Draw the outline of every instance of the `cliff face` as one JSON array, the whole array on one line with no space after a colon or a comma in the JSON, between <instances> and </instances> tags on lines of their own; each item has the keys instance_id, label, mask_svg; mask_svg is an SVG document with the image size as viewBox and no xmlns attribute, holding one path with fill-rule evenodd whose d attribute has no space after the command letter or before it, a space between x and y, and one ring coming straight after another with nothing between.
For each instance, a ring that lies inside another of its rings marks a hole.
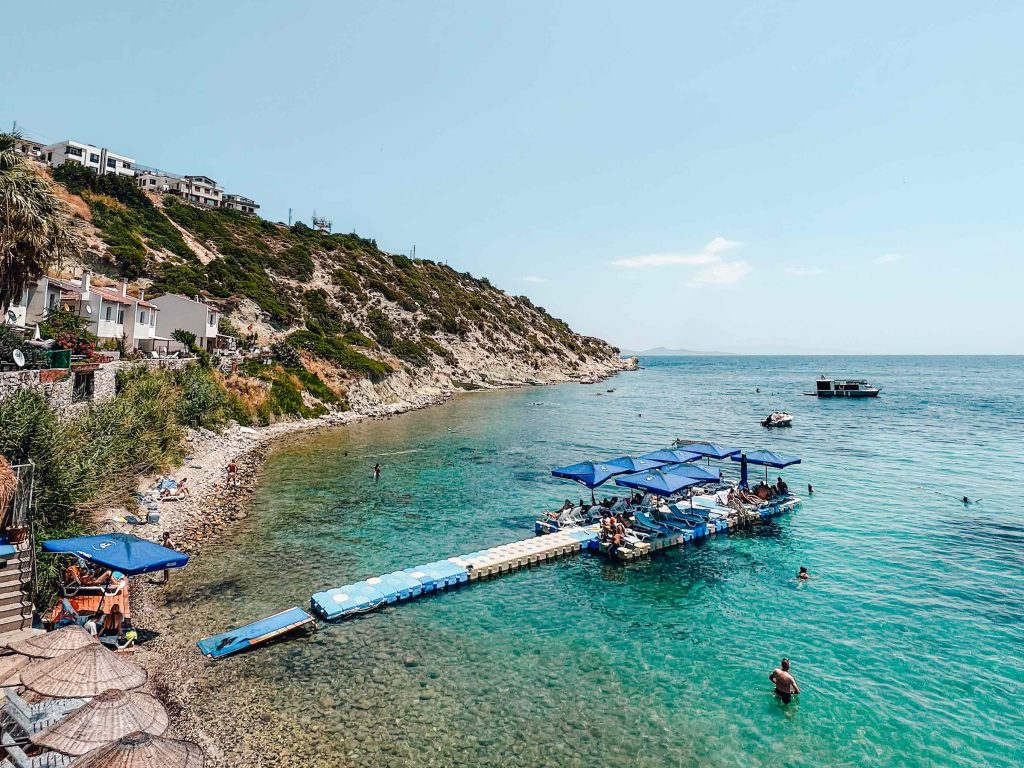
<instances>
[{"instance_id":1,"label":"cliff face","mask_svg":"<svg viewBox=\"0 0 1024 768\"><path fill-rule=\"evenodd\" d=\"M164 292L204 295L221 307L240 338L254 334L260 345L273 345L278 364L294 374L306 406L335 405L328 390L356 409L403 400L424 392L600 378L623 368L615 349L600 339L581 336L524 297L510 296L481 279L437 263L383 252L372 241L353 234L327 234L298 223L290 228L225 209L197 209L172 196L148 196L131 186L131 181L58 170L54 176L65 185L70 199L81 198L90 215L85 227L92 246L89 263L104 273L137 280L151 297ZM262 369L247 372L272 383L277 375ZM290 360L289 348L299 355Z\"/></svg>"}]
</instances>

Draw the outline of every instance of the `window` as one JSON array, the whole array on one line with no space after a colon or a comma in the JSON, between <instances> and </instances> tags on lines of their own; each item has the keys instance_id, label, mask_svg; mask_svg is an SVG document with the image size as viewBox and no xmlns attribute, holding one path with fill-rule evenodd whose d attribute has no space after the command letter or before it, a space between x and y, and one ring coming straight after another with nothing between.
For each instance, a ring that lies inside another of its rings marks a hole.
<instances>
[{"instance_id":1,"label":"window","mask_svg":"<svg viewBox=\"0 0 1024 768\"><path fill-rule=\"evenodd\" d=\"M99 155L94 153L90 153L89 158L89 162L98 164L99 162Z\"/></svg>"},{"instance_id":2,"label":"window","mask_svg":"<svg viewBox=\"0 0 1024 768\"><path fill-rule=\"evenodd\" d=\"M156 180L154 178L150 178L149 180L149 184L151 185L155 185L156 184Z\"/></svg>"},{"instance_id":3,"label":"window","mask_svg":"<svg viewBox=\"0 0 1024 768\"><path fill-rule=\"evenodd\" d=\"M124 321L124 311L123 307L119 307L118 311L117 320L117 325L123 325Z\"/></svg>"},{"instance_id":4,"label":"window","mask_svg":"<svg viewBox=\"0 0 1024 768\"><path fill-rule=\"evenodd\" d=\"M214 325L216 321L216 317L215 313L211 312L208 315L208 325L212 326Z\"/></svg>"},{"instance_id":5,"label":"window","mask_svg":"<svg viewBox=\"0 0 1024 768\"><path fill-rule=\"evenodd\" d=\"M68 146L65 149L65 154L69 156L82 157L83 153L82 149L76 147Z\"/></svg>"},{"instance_id":6,"label":"window","mask_svg":"<svg viewBox=\"0 0 1024 768\"><path fill-rule=\"evenodd\" d=\"M95 382L94 376L94 372L78 372L74 373L72 402L85 402L93 399Z\"/></svg>"},{"instance_id":7,"label":"window","mask_svg":"<svg viewBox=\"0 0 1024 768\"><path fill-rule=\"evenodd\" d=\"M48 152L47 155L47 162L51 162L52 160L52 152Z\"/></svg>"},{"instance_id":8,"label":"window","mask_svg":"<svg viewBox=\"0 0 1024 768\"><path fill-rule=\"evenodd\" d=\"M132 167L131 163L125 162L122 161L122 167L126 169L131 169Z\"/></svg>"},{"instance_id":9,"label":"window","mask_svg":"<svg viewBox=\"0 0 1024 768\"><path fill-rule=\"evenodd\" d=\"M140 323L144 325L147 323L147 314L145 310L140 311Z\"/></svg>"},{"instance_id":10,"label":"window","mask_svg":"<svg viewBox=\"0 0 1024 768\"><path fill-rule=\"evenodd\" d=\"M106 164L108 168L116 168L116 161L112 158L108 158Z\"/></svg>"},{"instance_id":11,"label":"window","mask_svg":"<svg viewBox=\"0 0 1024 768\"><path fill-rule=\"evenodd\" d=\"M54 293L49 293L48 296L47 307L50 309L54 308L58 302L58 294Z\"/></svg>"},{"instance_id":12,"label":"window","mask_svg":"<svg viewBox=\"0 0 1024 768\"><path fill-rule=\"evenodd\" d=\"M107 321L112 321L112 306L108 304L105 307L104 319Z\"/></svg>"},{"instance_id":13,"label":"window","mask_svg":"<svg viewBox=\"0 0 1024 768\"><path fill-rule=\"evenodd\" d=\"M156 318L155 312L150 314L150 325L151 327L155 327L155 316Z\"/></svg>"}]
</instances>

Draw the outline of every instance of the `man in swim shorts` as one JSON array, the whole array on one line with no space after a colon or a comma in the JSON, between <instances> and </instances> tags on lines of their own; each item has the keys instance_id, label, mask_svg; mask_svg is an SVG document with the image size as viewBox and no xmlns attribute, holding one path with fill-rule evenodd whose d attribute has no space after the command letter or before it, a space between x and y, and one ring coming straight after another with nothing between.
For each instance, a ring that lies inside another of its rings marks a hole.
<instances>
[{"instance_id":1,"label":"man in swim shorts","mask_svg":"<svg viewBox=\"0 0 1024 768\"><path fill-rule=\"evenodd\" d=\"M769 680L775 685L775 695L784 703L788 704L792 700L792 696L800 694L800 690L794 678L789 672L790 666L790 662L788 658L782 658L780 667L775 669L769 676Z\"/></svg>"}]
</instances>

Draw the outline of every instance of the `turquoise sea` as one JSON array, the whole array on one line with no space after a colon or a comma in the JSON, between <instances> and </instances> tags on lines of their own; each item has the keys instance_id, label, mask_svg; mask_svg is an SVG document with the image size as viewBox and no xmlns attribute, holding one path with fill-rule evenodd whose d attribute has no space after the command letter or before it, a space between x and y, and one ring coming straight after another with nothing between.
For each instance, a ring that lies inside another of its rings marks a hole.
<instances>
[{"instance_id":1,"label":"turquoise sea","mask_svg":"<svg viewBox=\"0 0 1024 768\"><path fill-rule=\"evenodd\" d=\"M294 764L400 766L1019 766L1024 764L1024 359L1017 357L693 357L646 359L642 370L601 383L464 395L438 408L316 435L272 453L250 516L233 536L205 550L172 584L176 632L191 640L293 605L306 605L310 593L435 558L477 550L530 535L537 511L580 496L581 488L549 477L555 465L650 450L682 437L797 453L805 461L783 473L798 493L811 481L817 491L800 510L762 527L622 566L582 555L324 628L317 634L204 667L210 721L251 699L286 716L284 740L316 755ZM884 388L878 400L829 401L801 395L822 374L863 377ZM766 675L786 655L804 692L789 707L776 702ZM793 428L767 431L758 420L776 408L795 415ZM794 578L801 564L815 576L804 584ZM375 485L371 468L379 460L384 476ZM964 494L984 500L966 507L957 500ZM221 745L230 758L243 740Z\"/></svg>"}]
</instances>

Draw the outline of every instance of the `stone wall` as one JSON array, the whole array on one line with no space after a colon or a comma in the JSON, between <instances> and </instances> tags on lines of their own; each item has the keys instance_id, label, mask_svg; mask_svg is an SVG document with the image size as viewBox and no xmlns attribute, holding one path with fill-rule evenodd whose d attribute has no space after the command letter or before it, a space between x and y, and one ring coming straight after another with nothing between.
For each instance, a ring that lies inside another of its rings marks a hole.
<instances>
[{"instance_id":1,"label":"stone wall","mask_svg":"<svg viewBox=\"0 0 1024 768\"><path fill-rule=\"evenodd\" d=\"M145 359L136 361L120 360L100 364L94 372L94 390L92 401L73 403L74 381L73 371L65 369L52 369L0 372L0 402L20 391L27 389L39 389L55 412L65 418L75 414L88 407L89 402L96 403L111 399L115 394L117 371L141 365L151 368L178 369L185 367L192 359Z\"/></svg>"}]
</instances>

